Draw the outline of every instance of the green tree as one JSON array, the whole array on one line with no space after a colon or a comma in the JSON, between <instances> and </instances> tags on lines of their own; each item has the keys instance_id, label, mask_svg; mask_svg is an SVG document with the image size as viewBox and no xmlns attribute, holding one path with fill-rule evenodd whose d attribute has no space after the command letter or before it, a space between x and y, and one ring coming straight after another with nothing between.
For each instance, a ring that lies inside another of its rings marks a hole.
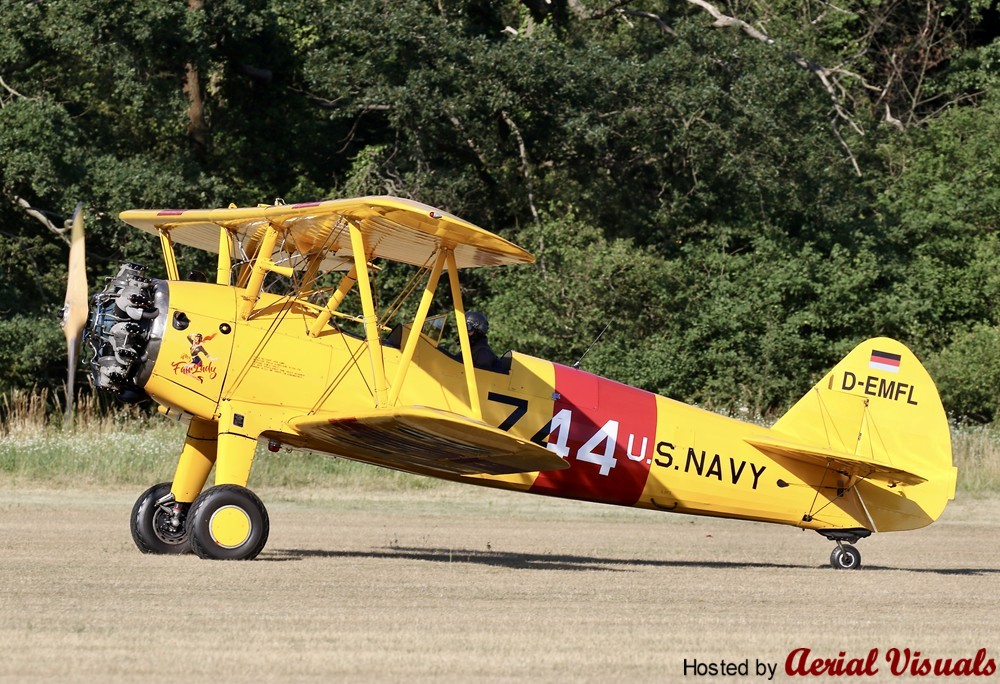
<instances>
[{"instance_id":1,"label":"green tree","mask_svg":"<svg viewBox=\"0 0 1000 684\"><path fill-rule=\"evenodd\" d=\"M997 76L996 11L985 2L729 3L593 0L424 0L309 2L302 0L140 0L134 3L0 0L0 295L0 325L10 341L29 334L43 346L59 338L48 327L61 305L66 246L55 231L24 212L23 201L45 212L57 229L79 200L87 209L91 282L111 273L123 257L158 266L157 242L117 221L118 212L132 207L209 206L375 193L396 194L435 204L526 245L540 255L538 267L472 274L466 284L469 300L492 311L499 342L565 362L575 361L610 321L611 326L583 362L591 370L705 405L773 412L790 403L859 340L879 333L898 336L927 358L974 364L959 348L971 331L1000 325L993 304L1000 288L996 270ZM0 366L10 368L0 386L59 381L59 362L20 367L12 341ZM941 392L964 407L963 389L958 384ZM182 252L184 267L195 266L204 255ZM382 281L406 277L389 269Z\"/></svg>"}]
</instances>

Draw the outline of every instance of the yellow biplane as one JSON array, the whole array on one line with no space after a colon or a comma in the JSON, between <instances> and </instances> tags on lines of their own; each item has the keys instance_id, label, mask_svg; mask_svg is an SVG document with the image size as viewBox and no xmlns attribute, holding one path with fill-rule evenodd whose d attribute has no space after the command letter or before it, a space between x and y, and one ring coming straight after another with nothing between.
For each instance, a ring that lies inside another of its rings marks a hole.
<instances>
[{"instance_id":1,"label":"yellow biplane","mask_svg":"<svg viewBox=\"0 0 1000 684\"><path fill-rule=\"evenodd\" d=\"M835 568L859 568L860 556L853 544L874 532L916 529L937 519L956 490L949 428L935 385L916 357L902 343L882 337L862 342L770 428L734 420L573 368L509 351L488 368L476 368L459 278L462 269L532 263L534 257L519 247L442 210L390 196L296 204L202 210L138 210L121 213L122 221L160 238L167 278L151 278L136 264L123 264L81 319L79 296L68 297L68 340L86 323L84 348L95 386L130 401L152 397L164 415L190 424L172 481L153 486L135 502L130 525L136 545L145 553L193 552L209 559L251 559L259 554L268 539L269 519L263 503L247 486L258 441L272 449L303 449L418 474L497 488L663 511L771 522L815 530L837 544L830 558ZM415 274L400 300L413 293L412 317L392 325L400 301L380 308L374 285L379 261L408 263ZM215 276L180 279L174 247L179 244L218 253ZM441 342L443 313L432 314L437 289L446 276L458 345L451 353Z\"/></svg>"}]
</instances>

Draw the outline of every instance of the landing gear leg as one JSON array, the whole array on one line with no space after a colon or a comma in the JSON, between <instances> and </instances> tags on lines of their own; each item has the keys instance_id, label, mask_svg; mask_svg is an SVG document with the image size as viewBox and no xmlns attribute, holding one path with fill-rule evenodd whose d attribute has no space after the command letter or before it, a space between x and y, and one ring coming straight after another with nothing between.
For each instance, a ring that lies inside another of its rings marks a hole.
<instances>
[{"instance_id":1,"label":"landing gear leg","mask_svg":"<svg viewBox=\"0 0 1000 684\"><path fill-rule=\"evenodd\" d=\"M215 465L215 485L206 489L192 503L188 520L192 549L200 558L220 560L247 560L255 558L266 544L269 532L269 517L261 500L246 487L253 462L259 431L253 429L253 416L239 412L228 402L222 402Z\"/></svg>"},{"instance_id":2,"label":"landing gear leg","mask_svg":"<svg viewBox=\"0 0 1000 684\"><path fill-rule=\"evenodd\" d=\"M171 490L177 501L190 504L202 490L216 461L218 448L218 433L219 427L216 422L192 417L190 422L182 451L177 464Z\"/></svg>"}]
</instances>

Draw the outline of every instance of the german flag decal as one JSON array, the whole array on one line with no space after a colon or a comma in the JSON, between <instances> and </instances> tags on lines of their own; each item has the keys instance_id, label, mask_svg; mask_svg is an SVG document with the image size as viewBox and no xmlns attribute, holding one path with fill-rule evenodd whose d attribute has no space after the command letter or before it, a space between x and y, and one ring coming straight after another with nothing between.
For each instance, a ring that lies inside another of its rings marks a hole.
<instances>
[{"instance_id":1,"label":"german flag decal","mask_svg":"<svg viewBox=\"0 0 1000 684\"><path fill-rule=\"evenodd\" d=\"M898 373L900 367L901 355L874 350L873 349L869 363L869 368L894 373Z\"/></svg>"}]
</instances>

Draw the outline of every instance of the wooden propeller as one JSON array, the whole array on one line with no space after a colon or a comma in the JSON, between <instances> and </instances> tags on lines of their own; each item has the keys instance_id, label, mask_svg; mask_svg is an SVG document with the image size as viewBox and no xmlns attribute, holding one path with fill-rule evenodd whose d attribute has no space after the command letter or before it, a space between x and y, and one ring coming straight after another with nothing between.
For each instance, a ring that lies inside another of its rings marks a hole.
<instances>
[{"instance_id":1,"label":"wooden propeller","mask_svg":"<svg viewBox=\"0 0 1000 684\"><path fill-rule=\"evenodd\" d=\"M63 312L62 325L67 343L67 396L65 418L67 424L72 420L75 396L75 378L81 339L88 317L88 287L86 275L85 250L82 204L78 204L73 215L71 239L68 267L67 287Z\"/></svg>"}]
</instances>

